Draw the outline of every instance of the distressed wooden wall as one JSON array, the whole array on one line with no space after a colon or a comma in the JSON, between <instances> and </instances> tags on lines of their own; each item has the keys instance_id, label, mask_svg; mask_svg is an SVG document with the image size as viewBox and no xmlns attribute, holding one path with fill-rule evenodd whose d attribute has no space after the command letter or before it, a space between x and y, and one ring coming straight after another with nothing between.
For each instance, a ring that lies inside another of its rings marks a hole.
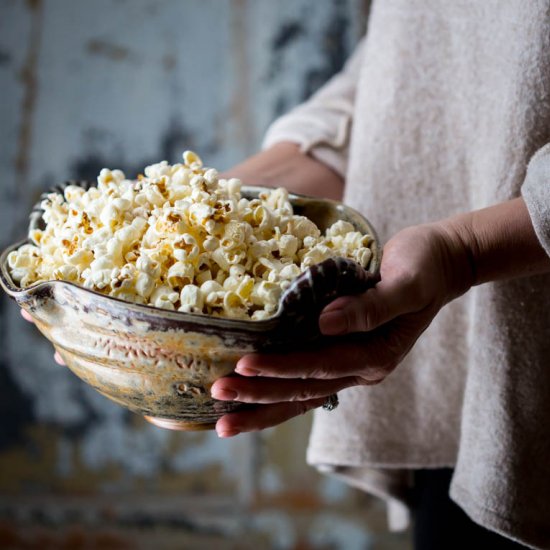
<instances>
[{"instance_id":1,"label":"distressed wooden wall","mask_svg":"<svg viewBox=\"0 0 550 550\"><path fill-rule=\"evenodd\" d=\"M185 148L195 149L209 165L225 168L257 150L269 122L311 94L341 66L364 30L369 2L357 0L0 0L0 242L3 246L23 236L30 207L45 187L69 178L94 178L102 167L122 168L131 176L147 164L164 158L175 163ZM212 433L171 433L151 426L88 388L67 370L54 364L50 345L19 317L18 308L2 295L0 305L0 548L277 548L408 549L407 537L387 534L383 507L377 502L306 467L304 456L310 419L302 418L263 433L221 441Z\"/></svg>"}]
</instances>

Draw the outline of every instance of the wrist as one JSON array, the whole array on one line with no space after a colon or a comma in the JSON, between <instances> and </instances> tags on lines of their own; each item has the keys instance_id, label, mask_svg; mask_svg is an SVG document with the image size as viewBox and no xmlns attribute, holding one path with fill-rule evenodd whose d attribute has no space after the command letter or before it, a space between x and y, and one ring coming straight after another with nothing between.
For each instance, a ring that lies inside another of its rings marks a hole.
<instances>
[{"instance_id":1,"label":"wrist","mask_svg":"<svg viewBox=\"0 0 550 550\"><path fill-rule=\"evenodd\" d=\"M442 241L443 245L441 249L443 274L447 283L447 301L451 301L465 293L473 286L477 285L476 254L476 237L472 234L470 221L467 214L460 220L453 218L447 219L431 224L432 228Z\"/></svg>"},{"instance_id":2,"label":"wrist","mask_svg":"<svg viewBox=\"0 0 550 550\"><path fill-rule=\"evenodd\" d=\"M470 265L472 286L491 281L501 280L550 272L550 259L538 240L525 204L522 198L517 198L490 207L455 216L437 223L448 234L451 241L462 247Z\"/></svg>"}]
</instances>

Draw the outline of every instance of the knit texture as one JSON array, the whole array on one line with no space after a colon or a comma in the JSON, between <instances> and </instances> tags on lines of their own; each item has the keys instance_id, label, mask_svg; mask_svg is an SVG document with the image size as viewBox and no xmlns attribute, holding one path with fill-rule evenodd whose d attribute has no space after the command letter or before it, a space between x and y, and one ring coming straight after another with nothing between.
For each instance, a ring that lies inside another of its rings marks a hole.
<instances>
[{"instance_id":1,"label":"knit texture","mask_svg":"<svg viewBox=\"0 0 550 550\"><path fill-rule=\"evenodd\" d=\"M475 1L385 0L373 3L366 39L346 68L306 103L275 123L266 136L265 146L288 139L346 176L345 201L363 213L374 224L383 242L405 227L492 205L523 194L539 240L550 255L550 148L544 146L550 139L550 2L546 0ZM550 275L480 285L443 309L401 365L381 385L348 389L340 393L340 407L333 412L316 411L308 452L309 463L402 506L394 526L404 527L410 468L455 467L450 495L476 523L535 548L550 548Z\"/></svg>"}]
</instances>

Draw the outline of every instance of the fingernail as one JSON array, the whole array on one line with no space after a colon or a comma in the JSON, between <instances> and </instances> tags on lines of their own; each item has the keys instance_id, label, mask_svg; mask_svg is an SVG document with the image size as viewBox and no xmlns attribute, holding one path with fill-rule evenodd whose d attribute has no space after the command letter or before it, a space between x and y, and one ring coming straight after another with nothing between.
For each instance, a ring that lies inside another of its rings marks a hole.
<instances>
[{"instance_id":1,"label":"fingernail","mask_svg":"<svg viewBox=\"0 0 550 550\"><path fill-rule=\"evenodd\" d=\"M245 376L257 376L259 373L259 371L253 369L242 367L237 367L236 370L237 373L242 375Z\"/></svg>"},{"instance_id":2,"label":"fingernail","mask_svg":"<svg viewBox=\"0 0 550 550\"><path fill-rule=\"evenodd\" d=\"M241 433L240 431L235 429L236 430L229 430L217 431L217 433L218 437L222 438L226 438L235 436Z\"/></svg>"},{"instance_id":3,"label":"fingernail","mask_svg":"<svg viewBox=\"0 0 550 550\"><path fill-rule=\"evenodd\" d=\"M235 400L238 396L238 393L236 391L224 389L218 389L213 387L211 392L213 397L220 400L229 401Z\"/></svg>"},{"instance_id":4,"label":"fingernail","mask_svg":"<svg viewBox=\"0 0 550 550\"><path fill-rule=\"evenodd\" d=\"M257 376L259 373L259 371L255 369L249 367L241 366L238 363L235 369L235 372L244 376Z\"/></svg>"},{"instance_id":5,"label":"fingernail","mask_svg":"<svg viewBox=\"0 0 550 550\"><path fill-rule=\"evenodd\" d=\"M348 321L347 317L342 310L337 310L335 311L330 311L322 314L319 319L319 326L322 333L328 335L336 335L346 333L348 330Z\"/></svg>"}]
</instances>

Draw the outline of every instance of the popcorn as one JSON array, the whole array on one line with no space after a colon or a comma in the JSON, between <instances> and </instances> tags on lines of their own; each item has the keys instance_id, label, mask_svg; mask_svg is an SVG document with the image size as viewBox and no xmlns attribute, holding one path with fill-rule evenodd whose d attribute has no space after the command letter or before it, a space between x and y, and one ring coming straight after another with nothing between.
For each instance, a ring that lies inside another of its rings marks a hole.
<instances>
[{"instance_id":1,"label":"popcorn","mask_svg":"<svg viewBox=\"0 0 550 550\"><path fill-rule=\"evenodd\" d=\"M199 287L193 284L187 284L182 290L180 294L180 306L177 310L189 313L198 313L202 312L204 303L204 297Z\"/></svg>"},{"instance_id":2,"label":"popcorn","mask_svg":"<svg viewBox=\"0 0 550 550\"><path fill-rule=\"evenodd\" d=\"M87 190L68 184L63 194L51 193L42 203L45 229L34 229L29 232L29 242L7 256L12 279L23 287L46 280L66 280L123 300L186 313L200 313L233 318L257 320L267 319L277 311L281 294L303 270L330 257L341 256L351 258L367 268L372 256L370 235L361 235L350 222L337 221L322 235L318 227L306 217L294 214L287 192L284 188L270 190L251 200L241 197L241 182L238 178L223 179L214 168L205 167L196 153L185 150L182 163L171 165L164 161L146 167L136 180L129 180L121 170L102 169L97 179L97 186Z\"/></svg>"}]
</instances>

